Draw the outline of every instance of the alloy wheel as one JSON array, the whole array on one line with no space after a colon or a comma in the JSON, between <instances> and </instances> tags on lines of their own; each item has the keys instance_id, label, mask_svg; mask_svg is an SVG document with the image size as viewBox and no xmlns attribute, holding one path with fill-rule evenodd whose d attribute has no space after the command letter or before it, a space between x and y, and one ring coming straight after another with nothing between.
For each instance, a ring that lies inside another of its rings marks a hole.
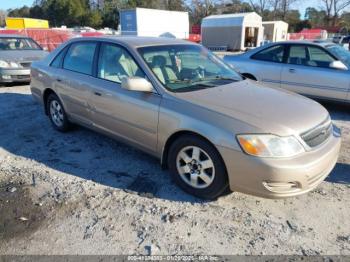
<instances>
[{"instance_id":1,"label":"alloy wheel","mask_svg":"<svg viewBox=\"0 0 350 262\"><path fill-rule=\"evenodd\" d=\"M187 146L179 151L176 161L177 170L179 174L183 181L192 187L201 189L209 187L212 183L215 177L215 169L213 160L210 157L204 150L196 146Z\"/></svg>"},{"instance_id":2,"label":"alloy wheel","mask_svg":"<svg viewBox=\"0 0 350 262\"><path fill-rule=\"evenodd\" d=\"M50 104L50 114L53 121L56 126L61 127L63 126L64 122L64 117L62 108L58 101L54 100L52 100Z\"/></svg>"}]
</instances>

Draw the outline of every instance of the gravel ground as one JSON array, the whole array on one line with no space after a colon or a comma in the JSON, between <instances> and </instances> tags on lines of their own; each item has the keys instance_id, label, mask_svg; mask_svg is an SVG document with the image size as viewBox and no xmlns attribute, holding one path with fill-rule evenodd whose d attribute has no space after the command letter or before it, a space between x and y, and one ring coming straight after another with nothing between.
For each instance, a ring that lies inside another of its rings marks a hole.
<instances>
[{"instance_id":1,"label":"gravel ground","mask_svg":"<svg viewBox=\"0 0 350 262\"><path fill-rule=\"evenodd\" d=\"M85 129L77 127L70 133L62 134L53 130L41 107L32 100L28 86L0 87L0 254L204 254L226 255L230 254L273 255L282 254L317 255L350 255L350 108L343 105L325 104L337 124L343 129L343 144L338 164L329 177L315 190L303 196L282 200L269 200L236 193L229 194L211 202L203 201L185 194L171 182L168 172L161 169L158 160L132 148Z\"/></svg>"}]
</instances>

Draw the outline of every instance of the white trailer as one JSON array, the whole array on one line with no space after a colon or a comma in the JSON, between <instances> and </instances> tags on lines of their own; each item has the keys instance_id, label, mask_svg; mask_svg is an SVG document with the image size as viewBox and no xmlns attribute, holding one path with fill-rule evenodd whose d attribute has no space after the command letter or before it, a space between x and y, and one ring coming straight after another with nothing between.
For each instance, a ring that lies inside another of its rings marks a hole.
<instances>
[{"instance_id":1,"label":"white trailer","mask_svg":"<svg viewBox=\"0 0 350 262\"><path fill-rule=\"evenodd\" d=\"M245 50L249 48L259 47L263 39L263 34L262 17L254 12L250 13L227 14L221 15L214 15L206 17L202 20L201 28L202 36L202 44L210 49L218 49L224 48L228 50Z\"/></svg>"},{"instance_id":2,"label":"white trailer","mask_svg":"<svg viewBox=\"0 0 350 262\"><path fill-rule=\"evenodd\" d=\"M189 17L188 12L170 11L153 9L139 8L134 8L136 9L121 10L120 15L121 35L151 36L156 37L170 37L183 39L187 39L189 36Z\"/></svg>"},{"instance_id":3,"label":"white trailer","mask_svg":"<svg viewBox=\"0 0 350 262\"><path fill-rule=\"evenodd\" d=\"M265 21L267 22L262 22L262 24L264 28L264 40L267 40L273 42L284 41L288 40L288 27L289 27L288 23L287 23L283 21Z\"/></svg>"}]
</instances>

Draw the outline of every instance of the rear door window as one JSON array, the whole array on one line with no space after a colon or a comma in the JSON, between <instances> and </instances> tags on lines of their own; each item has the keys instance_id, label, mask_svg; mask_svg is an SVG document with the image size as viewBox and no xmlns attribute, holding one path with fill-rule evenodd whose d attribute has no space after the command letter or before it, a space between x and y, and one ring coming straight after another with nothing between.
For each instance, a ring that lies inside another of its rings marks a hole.
<instances>
[{"instance_id":1,"label":"rear door window","mask_svg":"<svg viewBox=\"0 0 350 262\"><path fill-rule=\"evenodd\" d=\"M277 45L268 48L261 51L256 54L255 54L250 58L257 60L273 62L281 63L283 62L284 50L284 45Z\"/></svg>"},{"instance_id":2,"label":"rear door window","mask_svg":"<svg viewBox=\"0 0 350 262\"><path fill-rule=\"evenodd\" d=\"M91 75L92 73L94 56L97 44L93 42L81 42L79 43L75 43L71 45L65 57L63 65L63 68L69 70L74 71L80 73Z\"/></svg>"},{"instance_id":3,"label":"rear door window","mask_svg":"<svg viewBox=\"0 0 350 262\"><path fill-rule=\"evenodd\" d=\"M66 52L67 47L66 49L65 47L65 49L60 51L59 53L54 59L51 63L51 66L56 68L60 68L62 63L62 59L63 59Z\"/></svg>"}]
</instances>

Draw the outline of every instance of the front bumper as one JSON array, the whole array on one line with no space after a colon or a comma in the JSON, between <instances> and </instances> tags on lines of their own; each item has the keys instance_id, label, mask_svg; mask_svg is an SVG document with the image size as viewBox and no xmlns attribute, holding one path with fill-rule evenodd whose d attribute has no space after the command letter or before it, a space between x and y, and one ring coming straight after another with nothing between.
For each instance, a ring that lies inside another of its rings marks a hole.
<instances>
[{"instance_id":1,"label":"front bumper","mask_svg":"<svg viewBox=\"0 0 350 262\"><path fill-rule=\"evenodd\" d=\"M0 83L4 83L21 82L30 82L30 68L0 68Z\"/></svg>"},{"instance_id":2,"label":"front bumper","mask_svg":"<svg viewBox=\"0 0 350 262\"><path fill-rule=\"evenodd\" d=\"M231 190L267 198L281 198L299 195L307 192L313 189L327 177L334 167L337 161L341 144L341 138L337 136L333 135L322 145L316 149L305 153L296 157L285 159L261 158L250 156L242 152L229 149L225 147L218 147L226 165L229 178L229 182Z\"/></svg>"}]
</instances>

